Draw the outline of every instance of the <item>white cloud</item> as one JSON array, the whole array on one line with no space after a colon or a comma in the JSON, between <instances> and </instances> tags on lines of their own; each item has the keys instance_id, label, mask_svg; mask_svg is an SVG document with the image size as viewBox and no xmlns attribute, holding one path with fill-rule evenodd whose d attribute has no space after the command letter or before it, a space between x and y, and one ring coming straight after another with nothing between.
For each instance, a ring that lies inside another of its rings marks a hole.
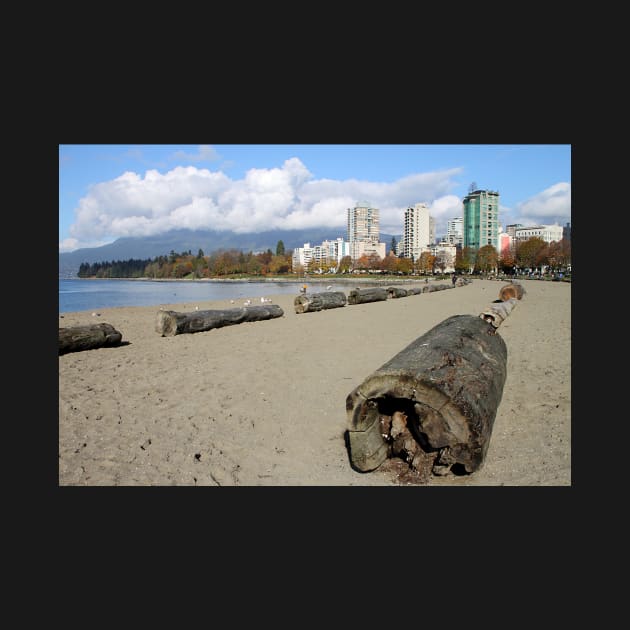
<instances>
[{"instance_id":1,"label":"white cloud","mask_svg":"<svg viewBox=\"0 0 630 630\"><path fill-rule=\"evenodd\" d=\"M365 200L380 210L381 232L401 234L405 208L418 202L427 202L442 229L438 234L445 232L446 220L461 213L461 201L451 192L455 186L454 177L462 172L460 168L409 175L393 182L315 179L300 159L292 157L276 168L252 168L238 181L221 172L190 166L178 166L164 173L148 169L144 175L129 171L112 180L93 185L75 210L75 221L70 229L70 238L63 242L64 251L96 242L110 242L118 237L155 235L176 228L228 230L238 232L255 232L273 229L290 229L324 227L337 228L341 237L346 235L346 210L360 200ZM201 146L198 155L213 155L213 148Z\"/></svg>"},{"instance_id":2,"label":"white cloud","mask_svg":"<svg viewBox=\"0 0 630 630\"><path fill-rule=\"evenodd\" d=\"M526 226L557 223L562 224L571 221L571 184L566 182L561 182L551 186L527 200L516 205L511 215L515 217L513 222L520 223Z\"/></svg>"}]
</instances>

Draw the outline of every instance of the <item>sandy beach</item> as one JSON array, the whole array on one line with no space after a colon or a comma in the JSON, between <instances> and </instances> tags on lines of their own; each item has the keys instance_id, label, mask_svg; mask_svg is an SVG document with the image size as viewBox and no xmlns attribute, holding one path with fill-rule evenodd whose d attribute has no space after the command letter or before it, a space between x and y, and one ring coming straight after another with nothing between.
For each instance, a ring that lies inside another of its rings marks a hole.
<instances>
[{"instance_id":1,"label":"sandy beach","mask_svg":"<svg viewBox=\"0 0 630 630\"><path fill-rule=\"evenodd\" d=\"M154 330L159 306L100 309L98 318L89 311L65 314L59 318L59 328L106 322L122 333L123 345L59 355L59 486L400 486L393 470L360 473L351 468L343 434L347 428L346 399L350 392L375 370L432 327L451 316L461 314L480 315L496 298L505 282L475 279L471 284L447 290L296 315L293 295L266 296L283 309L284 316L265 321L249 322L191 334L163 337ZM571 486L571 283L529 280L522 283L527 293L497 330L507 346L507 376L483 467L470 475L431 476L427 486ZM160 306L178 312L239 307L228 300ZM312 292L326 290L312 284ZM421 281L404 286L424 286Z\"/></svg>"}]
</instances>

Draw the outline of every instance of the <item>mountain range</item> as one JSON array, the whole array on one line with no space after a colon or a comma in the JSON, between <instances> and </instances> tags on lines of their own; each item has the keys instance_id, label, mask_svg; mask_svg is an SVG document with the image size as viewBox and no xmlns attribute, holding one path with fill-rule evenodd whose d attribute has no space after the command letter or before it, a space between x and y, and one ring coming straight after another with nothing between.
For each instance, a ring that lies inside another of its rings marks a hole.
<instances>
[{"instance_id":1,"label":"mountain range","mask_svg":"<svg viewBox=\"0 0 630 630\"><path fill-rule=\"evenodd\" d=\"M237 233L226 231L177 229L159 235L144 237L123 237L109 244L93 248L81 248L72 252L59 254L59 278L76 278L80 263L88 263L135 259L149 259L168 254L172 251L179 253L190 251L196 254L201 248L206 256L217 250L235 249L255 253L269 249L275 253L278 241L282 240L286 251L299 247L303 247L306 242L316 246L325 240L334 240L339 237L346 238L344 230L321 228L296 230L273 230L255 233ZM386 251L389 252L392 236L399 242L401 236L381 234L379 239L386 244Z\"/></svg>"}]
</instances>

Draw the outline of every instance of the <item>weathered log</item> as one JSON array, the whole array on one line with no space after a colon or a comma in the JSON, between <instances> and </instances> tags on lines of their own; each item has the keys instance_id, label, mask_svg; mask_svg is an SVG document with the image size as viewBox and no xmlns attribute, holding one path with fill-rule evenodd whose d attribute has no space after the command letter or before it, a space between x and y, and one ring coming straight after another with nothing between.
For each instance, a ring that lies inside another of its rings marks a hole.
<instances>
[{"instance_id":1,"label":"weathered log","mask_svg":"<svg viewBox=\"0 0 630 630\"><path fill-rule=\"evenodd\" d=\"M522 299L522 298L525 293L525 289L521 284L517 283L512 283L503 286L499 292L499 297L502 301L506 301L512 298L516 298L518 300Z\"/></svg>"},{"instance_id":2,"label":"weathered log","mask_svg":"<svg viewBox=\"0 0 630 630\"><path fill-rule=\"evenodd\" d=\"M387 287L388 298L398 298L405 297L409 294L407 289L398 287L392 287Z\"/></svg>"},{"instance_id":3,"label":"weathered log","mask_svg":"<svg viewBox=\"0 0 630 630\"><path fill-rule=\"evenodd\" d=\"M415 287L407 289L407 294L410 295L414 295L421 294L422 292L422 288L420 287Z\"/></svg>"},{"instance_id":4,"label":"weathered log","mask_svg":"<svg viewBox=\"0 0 630 630\"><path fill-rule=\"evenodd\" d=\"M313 312L328 309L342 307L346 305L347 299L345 293L341 292L323 292L307 295L305 294L297 296L294 301L295 312L298 314L309 312Z\"/></svg>"},{"instance_id":5,"label":"weathered log","mask_svg":"<svg viewBox=\"0 0 630 630\"><path fill-rule=\"evenodd\" d=\"M495 328L498 328L508 316L516 305L518 299L514 298L511 298L502 302L500 301L492 304L480 314L480 317L489 323Z\"/></svg>"},{"instance_id":6,"label":"weathered log","mask_svg":"<svg viewBox=\"0 0 630 630\"><path fill-rule=\"evenodd\" d=\"M64 328L59 328L59 355L72 352L98 348L103 347L111 347L119 345L122 339L122 334L111 325L107 323L101 323L97 324L77 326Z\"/></svg>"},{"instance_id":7,"label":"weathered log","mask_svg":"<svg viewBox=\"0 0 630 630\"><path fill-rule=\"evenodd\" d=\"M455 464L460 471L473 472L481 467L485 458L497 409L501 400L506 377L507 349L505 343L488 322L471 315L455 315L445 320L414 341L369 376L346 397L346 408L348 425L347 444L352 468L362 472L374 471L389 457L402 457L412 466L430 466L433 473L442 474L451 470ZM408 436L404 435L402 444L393 430L396 418L410 431L422 451L408 443Z\"/></svg>"},{"instance_id":8,"label":"weathered log","mask_svg":"<svg viewBox=\"0 0 630 630\"><path fill-rule=\"evenodd\" d=\"M239 324L246 322L258 321L281 317L284 313L281 307L277 305L272 305L250 306L228 309L198 311L192 312L158 311L156 325L156 331L163 336L173 336L179 334L200 332L231 325Z\"/></svg>"},{"instance_id":9,"label":"weathered log","mask_svg":"<svg viewBox=\"0 0 630 630\"><path fill-rule=\"evenodd\" d=\"M373 288L357 288L350 291L347 300L349 305L373 302L378 301L386 301L388 298L388 293L386 289L381 287L377 287Z\"/></svg>"}]
</instances>

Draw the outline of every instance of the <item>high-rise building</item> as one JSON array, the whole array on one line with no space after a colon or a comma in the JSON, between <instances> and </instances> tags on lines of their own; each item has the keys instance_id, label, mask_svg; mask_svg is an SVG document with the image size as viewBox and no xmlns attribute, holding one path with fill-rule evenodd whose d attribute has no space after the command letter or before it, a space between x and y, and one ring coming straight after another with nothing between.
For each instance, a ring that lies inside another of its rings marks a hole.
<instances>
[{"instance_id":1,"label":"high-rise building","mask_svg":"<svg viewBox=\"0 0 630 630\"><path fill-rule=\"evenodd\" d=\"M461 245L463 242L463 217L456 217L448 220L447 227L447 233L446 240L450 243L454 245Z\"/></svg>"},{"instance_id":2,"label":"high-rise building","mask_svg":"<svg viewBox=\"0 0 630 630\"><path fill-rule=\"evenodd\" d=\"M365 201L358 201L354 208L348 208L347 213L347 227L348 241L350 244L350 254L353 260L356 260L365 254L369 255L373 253L382 258L385 256L386 249L386 245L380 242L379 209L371 207L369 203Z\"/></svg>"},{"instance_id":3,"label":"high-rise building","mask_svg":"<svg viewBox=\"0 0 630 630\"><path fill-rule=\"evenodd\" d=\"M480 190L474 190L463 198L463 216L464 246L475 250L487 245L491 245L499 252L499 224L498 220L499 206L499 195L498 191Z\"/></svg>"},{"instance_id":4,"label":"high-rise building","mask_svg":"<svg viewBox=\"0 0 630 630\"><path fill-rule=\"evenodd\" d=\"M347 227L348 241L351 243L355 241L361 241L366 243L377 244L380 238L379 217L379 210L371 207L367 201L358 201L354 208L348 208L347 213Z\"/></svg>"},{"instance_id":5,"label":"high-rise building","mask_svg":"<svg viewBox=\"0 0 630 630\"><path fill-rule=\"evenodd\" d=\"M404 244L403 255L407 258L411 258L415 261L418 260L422 252L426 250L431 242L431 225L429 213L429 209L426 203L417 203L412 207L406 208L404 216Z\"/></svg>"}]
</instances>

